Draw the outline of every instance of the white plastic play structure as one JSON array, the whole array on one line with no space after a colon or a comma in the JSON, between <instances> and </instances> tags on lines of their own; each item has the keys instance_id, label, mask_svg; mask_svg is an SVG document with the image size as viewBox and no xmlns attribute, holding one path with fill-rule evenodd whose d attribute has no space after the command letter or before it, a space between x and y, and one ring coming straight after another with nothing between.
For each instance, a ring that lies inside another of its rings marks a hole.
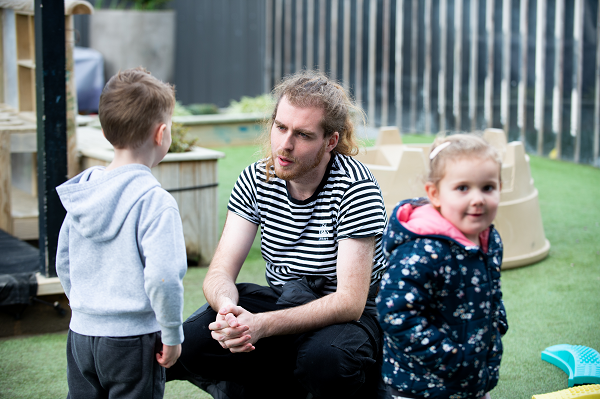
<instances>
[{"instance_id":1,"label":"white plastic play structure","mask_svg":"<svg viewBox=\"0 0 600 399\"><path fill-rule=\"evenodd\" d=\"M538 192L531 177L528 157L521 142L507 143L505 132L499 129L485 129L483 137L499 151L503 159L501 200L494 223L502 238L504 246L504 259L501 267L505 269L532 264L547 257L551 244L545 237L538 200ZM428 155L430 151L430 144L403 144L401 136L396 127L382 127L380 131L375 146L367 149L356 157L370 169L380 184L388 216L399 200L415 197L425 196L424 184L429 171Z\"/></svg>"}]
</instances>

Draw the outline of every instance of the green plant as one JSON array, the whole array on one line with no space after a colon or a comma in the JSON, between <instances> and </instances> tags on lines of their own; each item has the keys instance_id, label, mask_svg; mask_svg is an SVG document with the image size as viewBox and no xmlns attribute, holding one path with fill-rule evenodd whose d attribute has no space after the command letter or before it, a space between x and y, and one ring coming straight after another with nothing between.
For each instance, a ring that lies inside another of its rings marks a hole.
<instances>
[{"instance_id":1,"label":"green plant","mask_svg":"<svg viewBox=\"0 0 600 399\"><path fill-rule=\"evenodd\" d=\"M273 107L273 100L270 94L264 94L254 97L250 97L244 96L238 101L232 100L228 108L227 109L227 113L247 113L260 112L267 113L272 111Z\"/></svg>"},{"instance_id":2,"label":"green plant","mask_svg":"<svg viewBox=\"0 0 600 399\"><path fill-rule=\"evenodd\" d=\"M192 139L187 137L188 128L184 126L180 123L172 123L171 133L172 142L168 152L175 153L181 153L191 151L192 147L196 145L198 140L197 138Z\"/></svg>"},{"instance_id":3,"label":"green plant","mask_svg":"<svg viewBox=\"0 0 600 399\"><path fill-rule=\"evenodd\" d=\"M176 101L175 106L173 112L173 116L188 116L193 114L184 106L178 101Z\"/></svg>"},{"instance_id":4,"label":"green plant","mask_svg":"<svg viewBox=\"0 0 600 399\"><path fill-rule=\"evenodd\" d=\"M199 104L191 104L186 107L187 110L193 115L219 114L219 110L218 107L214 104L205 103L201 103Z\"/></svg>"},{"instance_id":5,"label":"green plant","mask_svg":"<svg viewBox=\"0 0 600 399\"><path fill-rule=\"evenodd\" d=\"M106 8L113 9L122 9L145 10L152 10L163 9L166 4L173 0L111 0ZM104 0L97 0L95 3L95 8L99 9L103 8Z\"/></svg>"}]
</instances>

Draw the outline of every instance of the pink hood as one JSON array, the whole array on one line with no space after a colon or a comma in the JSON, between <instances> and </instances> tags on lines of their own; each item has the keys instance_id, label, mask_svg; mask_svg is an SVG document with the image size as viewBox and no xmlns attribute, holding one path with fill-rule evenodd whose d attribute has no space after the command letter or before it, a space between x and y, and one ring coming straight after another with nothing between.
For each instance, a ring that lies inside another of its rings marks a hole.
<instances>
[{"instance_id":1,"label":"pink hood","mask_svg":"<svg viewBox=\"0 0 600 399\"><path fill-rule=\"evenodd\" d=\"M431 204L415 207L411 203L406 203L397 210L396 216L398 220L405 228L414 233L420 235L440 235L448 237L467 247L472 247L477 245L465 237L463 233L450 222L441 215ZM489 227L479 235L483 251L487 253L489 232Z\"/></svg>"}]
</instances>

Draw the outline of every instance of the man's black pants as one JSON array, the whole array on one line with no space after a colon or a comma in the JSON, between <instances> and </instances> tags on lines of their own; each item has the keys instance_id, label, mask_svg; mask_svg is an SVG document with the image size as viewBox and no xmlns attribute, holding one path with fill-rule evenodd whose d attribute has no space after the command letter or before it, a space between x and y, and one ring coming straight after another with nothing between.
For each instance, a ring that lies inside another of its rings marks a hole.
<instances>
[{"instance_id":1,"label":"man's black pants","mask_svg":"<svg viewBox=\"0 0 600 399\"><path fill-rule=\"evenodd\" d=\"M382 335L374 315L364 312L359 321L333 325L309 333L268 337L257 342L253 352L232 354L211 337L208 325L216 319L216 312L206 304L184 322L185 340L182 347L182 354L175 366L167 370L167 380L188 380L219 399L256 398L306 398L309 392L315 398L359 398L363 399L383 397L383 393L380 381ZM238 284L239 305L253 313L272 311L290 307L291 303L280 300L280 295L270 288L252 284ZM297 286L293 296L299 291Z\"/></svg>"}]
</instances>

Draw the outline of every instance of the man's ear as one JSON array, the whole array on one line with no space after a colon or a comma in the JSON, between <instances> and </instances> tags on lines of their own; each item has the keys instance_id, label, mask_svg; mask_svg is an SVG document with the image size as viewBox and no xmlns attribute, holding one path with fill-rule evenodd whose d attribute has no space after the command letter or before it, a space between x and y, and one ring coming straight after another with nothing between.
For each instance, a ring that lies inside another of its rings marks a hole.
<instances>
[{"instance_id":1,"label":"man's ear","mask_svg":"<svg viewBox=\"0 0 600 399\"><path fill-rule=\"evenodd\" d=\"M439 197L439 191L437 187L434 183L430 182L427 182L425 186L425 190L427 194L428 198L430 202L434 208L438 209L441 207L441 203Z\"/></svg>"},{"instance_id":2,"label":"man's ear","mask_svg":"<svg viewBox=\"0 0 600 399\"><path fill-rule=\"evenodd\" d=\"M326 150L327 152L331 152L337 145L339 141L339 132L335 131L328 139L327 137L327 143Z\"/></svg>"},{"instance_id":3,"label":"man's ear","mask_svg":"<svg viewBox=\"0 0 600 399\"><path fill-rule=\"evenodd\" d=\"M166 124L163 123L159 125L158 126L155 131L153 137L153 143L159 146L162 145L163 137L164 132L166 128Z\"/></svg>"}]
</instances>

